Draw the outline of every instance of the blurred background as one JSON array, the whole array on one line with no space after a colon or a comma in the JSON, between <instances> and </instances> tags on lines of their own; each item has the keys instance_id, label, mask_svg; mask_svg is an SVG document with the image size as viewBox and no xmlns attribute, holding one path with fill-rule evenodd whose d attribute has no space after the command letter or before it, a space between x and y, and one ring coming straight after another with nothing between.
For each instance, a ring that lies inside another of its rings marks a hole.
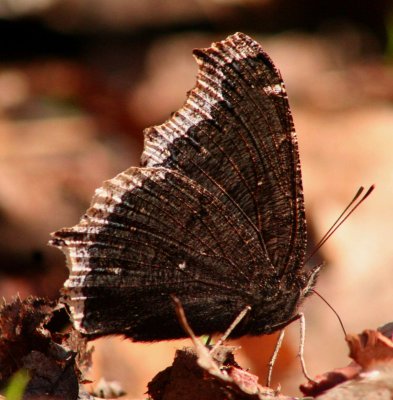
<instances>
[{"instance_id":1,"label":"blurred background","mask_svg":"<svg viewBox=\"0 0 393 400\"><path fill-rule=\"evenodd\" d=\"M393 25L392 2L387 0L330 0L171 0L0 0L0 298L10 300L17 292L23 299L30 294L55 298L68 274L63 254L47 245L49 233L62 227L74 225L88 206L95 188L127 167L138 164L143 145L143 128L161 123L184 102L186 92L194 86L197 67L191 53L194 47L206 47L236 31L243 31L258 40L280 68L286 83L299 140L311 247L327 230L361 185L376 184L376 190L310 262L326 264L316 288L335 308L342 318L348 331L356 333L366 328L375 328L393 319L393 107ZM158 372L171 364L176 349L190 341L149 344L135 344L120 338L95 340L94 366L88 377L95 383L100 377L119 381L131 399L143 399L147 382ZM314 295L305 305L307 332L305 358L312 375L349 363L343 334L333 313ZM290 325L274 374L274 384L281 383L284 393L296 395L298 383L303 382L297 357L299 325ZM240 339L239 363L265 381L267 364L275 337Z\"/></svg>"}]
</instances>

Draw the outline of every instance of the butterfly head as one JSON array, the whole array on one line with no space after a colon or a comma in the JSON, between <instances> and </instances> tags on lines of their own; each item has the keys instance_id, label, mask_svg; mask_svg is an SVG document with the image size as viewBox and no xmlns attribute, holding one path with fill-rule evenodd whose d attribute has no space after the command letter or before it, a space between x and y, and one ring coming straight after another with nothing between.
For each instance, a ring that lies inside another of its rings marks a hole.
<instances>
[{"instance_id":1,"label":"butterfly head","mask_svg":"<svg viewBox=\"0 0 393 400\"><path fill-rule=\"evenodd\" d=\"M314 267L313 267L311 271L306 275L305 280L305 285L300 289L301 291L300 298L302 299L312 294L320 271L322 267L322 265L318 265Z\"/></svg>"}]
</instances>

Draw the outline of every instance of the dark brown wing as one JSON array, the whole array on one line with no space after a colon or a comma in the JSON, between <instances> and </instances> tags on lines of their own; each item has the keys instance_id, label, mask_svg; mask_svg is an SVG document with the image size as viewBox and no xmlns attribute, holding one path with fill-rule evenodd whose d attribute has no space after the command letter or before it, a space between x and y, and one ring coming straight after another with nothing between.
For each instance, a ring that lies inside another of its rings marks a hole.
<instances>
[{"instance_id":1,"label":"dark brown wing","mask_svg":"<svg viewBox=\"0 0 393 400\"><path fill-rule=\"evenodd\" d=\"M131 168L104 184L95 194L91 207L78 225L56 232L52 244L61 247L67 256L71 271L64 290L77 328L87 335L96 336L122 333L136 340L159 340L186 336L178 323L170 297L172 293L180 298L195 331L201 334L225 330L228 325L245 306L254 302L255 283L250 279L256 264L262 262L266 279L275 272L264 257L254 231L241 224L241 213L232 205L223 203L201 186L178 172L162 168ZM256 290L263 292L263 282Z\"/></svg>"},{"instance_id":2,"label":"dark brown wing","mask_svg":"<svg viewBox=\"0 0 393 400\"><path fill-rule=\"evenodd\" d=\"M243 215L245 224L249 224L260 237L260 245L264 248L277 271L282 274L303 266L303 256L305 251L306 233L301 176L296 135L285 89L280 73L258 43L242 33L237 33L207 49L194 51L199 67L196 87L189 93L185 105L163 124L145 130L145 148L142 157L143 166L162 166L180 171L203 186L225 203L233 203Z\"/></svg>"},{"instance_id":3,"label":"dark brown wing","mask_svg":"<svg viewBox=\"0 0 393 400\"><path fill-rule=\"evenodd\" d=\"M252 314L237 334L269 332L272 325L285 321L294 314L303 284L303 276L294 274L295 270L302 268L306 235L300 171L296 138L283 83L279 72L257 43L245 35L238 33L207 49L194 51L200 66L196 86L189 94L185 105L164 124L147 129L145 147L142 159L143 168L132 168L105 183L97 192L91 207L78 225L55 233L52 244L61 247L67 256L71 271L65 290L77 327L87 335L98 336L113 333L122 333L136 340L159 340L184 336L173 310L169 294L175 294L180 298L192 327L199 334L225 330L245 305L253 306ZM291 277L287 280L279 279L286 274Z\"/></svg>"}]
</instances>

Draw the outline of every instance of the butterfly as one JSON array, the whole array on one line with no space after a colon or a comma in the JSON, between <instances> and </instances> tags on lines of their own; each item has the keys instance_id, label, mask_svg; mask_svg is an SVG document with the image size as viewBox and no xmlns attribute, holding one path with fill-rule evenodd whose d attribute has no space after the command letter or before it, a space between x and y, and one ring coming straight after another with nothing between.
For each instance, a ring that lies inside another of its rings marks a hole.
<instances>
[{"instance_id":1,"label":"butterfly","mask_svg":"<svg viewBox=\"0 0 393 400\"><path fill-rule=\"evenodd\" d=\"M236 33L206 49L197 49L193 52L199 67L196 85L188 94L184 105L161 125L151 127L144 130L145 142L140 167L131 167L105 183L96 191L90 207L77 225L54 232L51 244L60 248L66 255L70 273L63 289L63 300L70 308L75 328L90 338L116 334L123 335L135 341L156 341L187 337L176 316L171 296L176 296L181 302L190 325L197 335L223 332L245 307L251 307L249 311L233 330L231 337L268 334L281 329L298 316L298 307L311 292L317 278L319 268L307 269L304 264L307 233L298 145L285 87L280 72L258 43L244 33Z\"/></svg>"}]
</instances>

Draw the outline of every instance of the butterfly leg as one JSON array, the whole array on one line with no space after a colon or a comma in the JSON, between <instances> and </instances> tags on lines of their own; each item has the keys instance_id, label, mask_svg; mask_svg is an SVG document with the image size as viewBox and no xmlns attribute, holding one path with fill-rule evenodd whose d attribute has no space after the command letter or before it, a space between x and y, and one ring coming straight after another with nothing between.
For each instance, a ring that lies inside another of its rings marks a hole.
<instances>
[{"instance_id":1,"label":"butterfly leg","mask_svg":"<svg viewBox=\"0 0 393 400\"><path fill-rule=\"evenodd\" d=\"M267 376L266 385L268 387L270 387L271 383L272 373L279 351L282 345L283 340L285 335L285 331L286 330L282 329L279 335L271 358L268 364L268 372Z\"/></svg>"},{"instance_id":2,"label":"butterfly leg","mask_svg":"<svg viewBox=\"0 0 393 400\"><path fill-rule=\"evenodd\" d=\"M210 353L214 353L214 352L217 348L223 344L223 343L228 337L245 316L251 309L251 307L250 306L246 306L238 315L218 341L215 344L210 351Z\"/></svg>"},{"instance_id":3,"label":"butterfly leg","mask_svg":"<svg viewBox=\"0 0 393 400\"><path fill-rule=\"evenodd\" d=\"M310 376L307 371L304 358L304 354L305 336L305 318L303 313L299 313L300 333L300 339L298 357L299 355L302 371L304 375L308 381L315 382Z\"/></svg>"}]
</instances>

